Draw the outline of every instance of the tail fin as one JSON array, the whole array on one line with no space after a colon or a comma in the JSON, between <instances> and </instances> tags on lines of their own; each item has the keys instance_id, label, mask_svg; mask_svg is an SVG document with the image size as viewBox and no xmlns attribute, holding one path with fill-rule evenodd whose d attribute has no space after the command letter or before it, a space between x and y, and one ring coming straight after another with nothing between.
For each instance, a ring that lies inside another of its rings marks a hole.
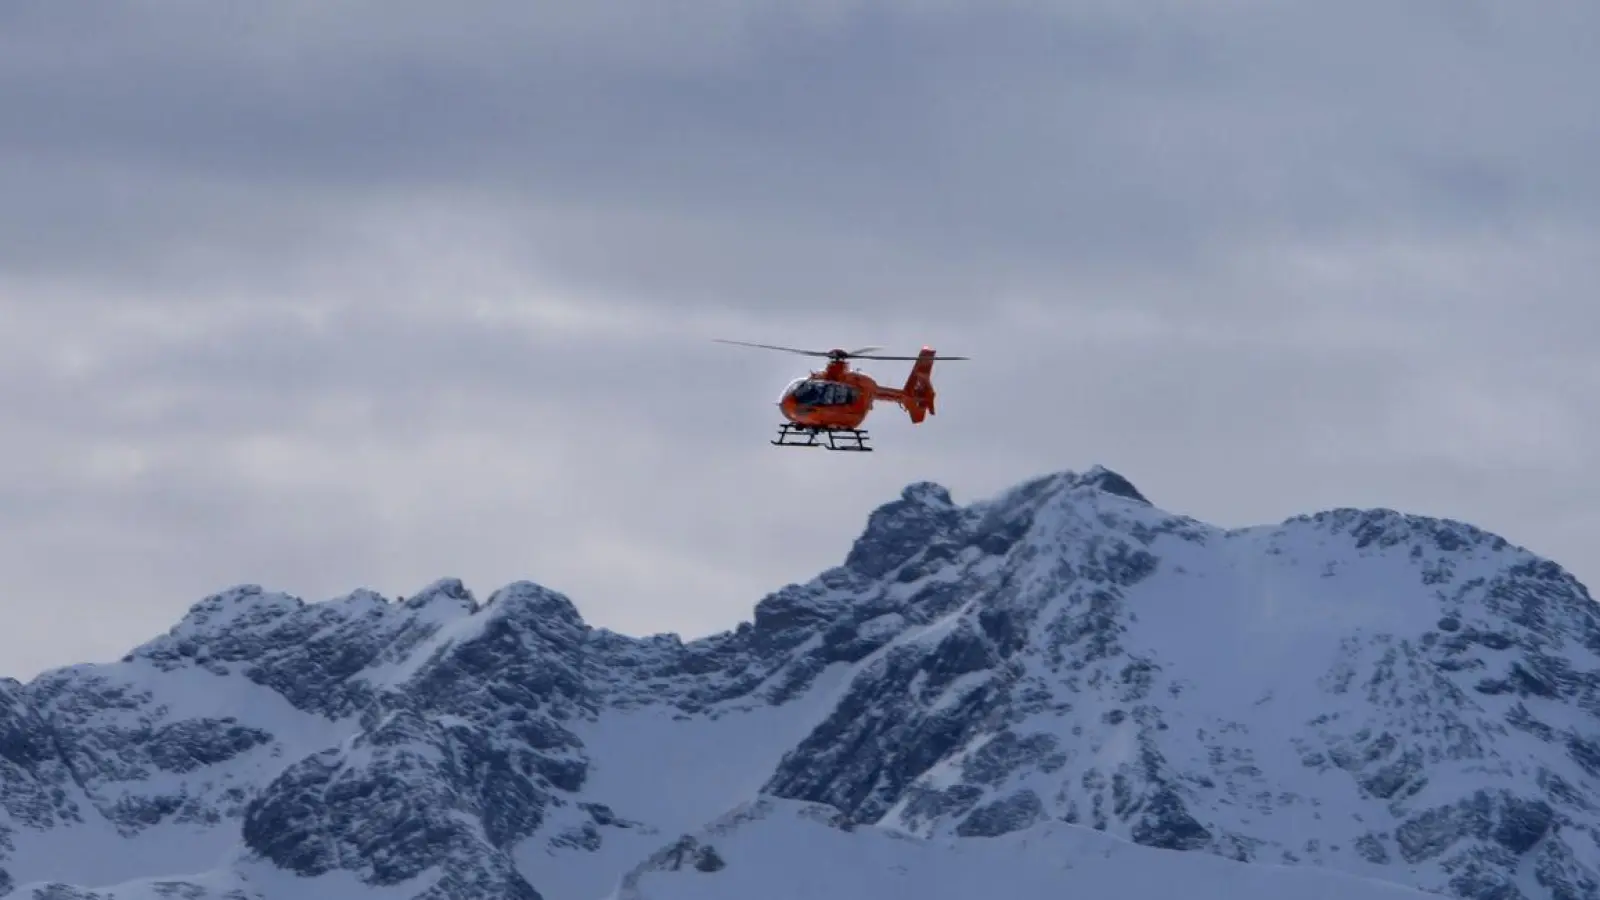
<instances>
[{"instance_id":1,"label":"tail fin","mask_svg":"<svg viewBox=\"0 0 1600 900\"><path fill-rule=\"evenodd\" d=\"M935 391L930 380L936 351L924 345L914 363L902 390L906 396L905 407L913 423L921 423L927 415L935 414Z\"/></svg>"}]
</instances>

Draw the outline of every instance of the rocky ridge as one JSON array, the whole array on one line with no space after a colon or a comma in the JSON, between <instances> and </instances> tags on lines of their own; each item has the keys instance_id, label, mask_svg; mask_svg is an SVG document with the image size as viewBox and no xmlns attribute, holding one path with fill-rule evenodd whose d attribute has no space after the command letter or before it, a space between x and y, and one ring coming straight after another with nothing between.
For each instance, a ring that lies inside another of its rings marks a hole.
<instances>
[{"instance_id":1,"label":"rocky ridge","mask_svg":"<svg viewBox=\"0 0 1600 900\"><path fill-rule=\"evenodd\" d=\"M1466 524L1378 510L1337 510L1231 531L1158 510L1121 475L1099 468L1038 478L986 501L958 507L943 487L919 482L874 512L842 565L761 600L750 623L699 641L628 637L586 625L569 599L532 583L510 584L481 603L454 578L393 602L367 591L319 604L245 585L203 600L173 629L110 666L77 666L0 687L0 891L68 898L78 886L163 882L197 897L276 897L269 873L346 881L395 898L599 898L629 866L754 794L832 807L842 829L875 826L924 837L983 838L1066 821L1152 847L1275 864L1313 865L1482 900L1572 900L1600 896L1600 622L1586 589L1558 566Z\"/></svg>"}]
</instances>

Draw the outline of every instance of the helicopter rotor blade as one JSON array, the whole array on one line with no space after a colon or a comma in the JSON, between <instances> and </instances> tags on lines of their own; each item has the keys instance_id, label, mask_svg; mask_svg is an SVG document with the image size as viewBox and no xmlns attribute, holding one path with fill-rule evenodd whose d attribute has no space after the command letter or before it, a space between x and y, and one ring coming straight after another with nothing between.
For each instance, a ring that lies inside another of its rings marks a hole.
<instances>
[{"instance_id":1,"label":"helicopter rotor blade","mask_svg":"<svg viewBox=\"0 0 1600 900\"><path fill-rule=\"evenodd\" d=\"M827 357L831 354L827 351L808 350L775 345L723 339L712 339L714 342L789 352L803 355L821 357Z\"/></svg>"},{"instance_id":2,"label":"helicopter rotor blade","mask_svg":"<svg viewBox=\"0 0 1600 900\"><path fill-rule=\"evenodd\" d=\"M846 358L897 361L914 361L924 358L919 356L875 355L867 351L883 349L877 346L868 346L849 351L835 350L811 350L775 345L734 340L714 338L715 342L795 353L808 356L828 358ZM929 359L940 361L953 360L968 360L970 357L935 355Z\"/></svg>"}]
</instances>

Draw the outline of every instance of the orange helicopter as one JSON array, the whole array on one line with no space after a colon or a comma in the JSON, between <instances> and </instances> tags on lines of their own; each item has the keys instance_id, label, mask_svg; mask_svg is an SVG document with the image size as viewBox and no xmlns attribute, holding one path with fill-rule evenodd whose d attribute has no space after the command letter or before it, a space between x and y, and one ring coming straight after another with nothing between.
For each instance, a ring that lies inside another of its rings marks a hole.
<instances>
[{"instance_id":1,"label":"orange helicopter","mask_svg":"<svg viewBox=\"0 0 1600 900\"><path fill-rule=\"evenodd\" d=\"M786 421L780 425L778 437L770 443L779 446L825 447L830 450L869 451L867 431L859 427L879 398L896 403L906 410L913 424L920 424L927 415L935 414L935 392L930 379L934 360L968 360L961 356L940 356L925 345L917 356L895 356L871 355L878 347L866 347L850 351L839 349L820 351L714 338L718 342L828 358L827 367L789 383L777 403ZM902 360L914 363L904 385L899 389L883 386L869 376L849 366L850 359ZM825 435L827 444L817 443Z\"/></svg>"}]
</instances>

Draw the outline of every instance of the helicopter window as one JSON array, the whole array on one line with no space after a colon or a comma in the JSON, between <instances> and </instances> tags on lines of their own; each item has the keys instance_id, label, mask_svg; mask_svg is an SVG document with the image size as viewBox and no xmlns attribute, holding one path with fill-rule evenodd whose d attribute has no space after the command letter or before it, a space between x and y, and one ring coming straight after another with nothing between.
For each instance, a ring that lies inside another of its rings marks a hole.
<instances>
[{"instance_id":1,"label":"helicopter window","mask_svg":"<svg viewBox=\"0 0 1600 900\"><path fill-rule=\"evenodd\" d=\"M857 392L850 386L835 382L819 380L806 380L795 385L792 389L791 393L795 401L801 405L816 406L849 405L855 401Z\"/></svg>"},{"instance_id":2,"label":"helicopter window","mask_svg":"<svg viewBox=\"0 0 1600 900\"><path fill-rule=\"evenodd\" d=\"M807 381L796 384L792 391L792 395L796 403L803 405L818 405L820 401L820 390L817 382Z\"/></svg>"}]
</instances>

